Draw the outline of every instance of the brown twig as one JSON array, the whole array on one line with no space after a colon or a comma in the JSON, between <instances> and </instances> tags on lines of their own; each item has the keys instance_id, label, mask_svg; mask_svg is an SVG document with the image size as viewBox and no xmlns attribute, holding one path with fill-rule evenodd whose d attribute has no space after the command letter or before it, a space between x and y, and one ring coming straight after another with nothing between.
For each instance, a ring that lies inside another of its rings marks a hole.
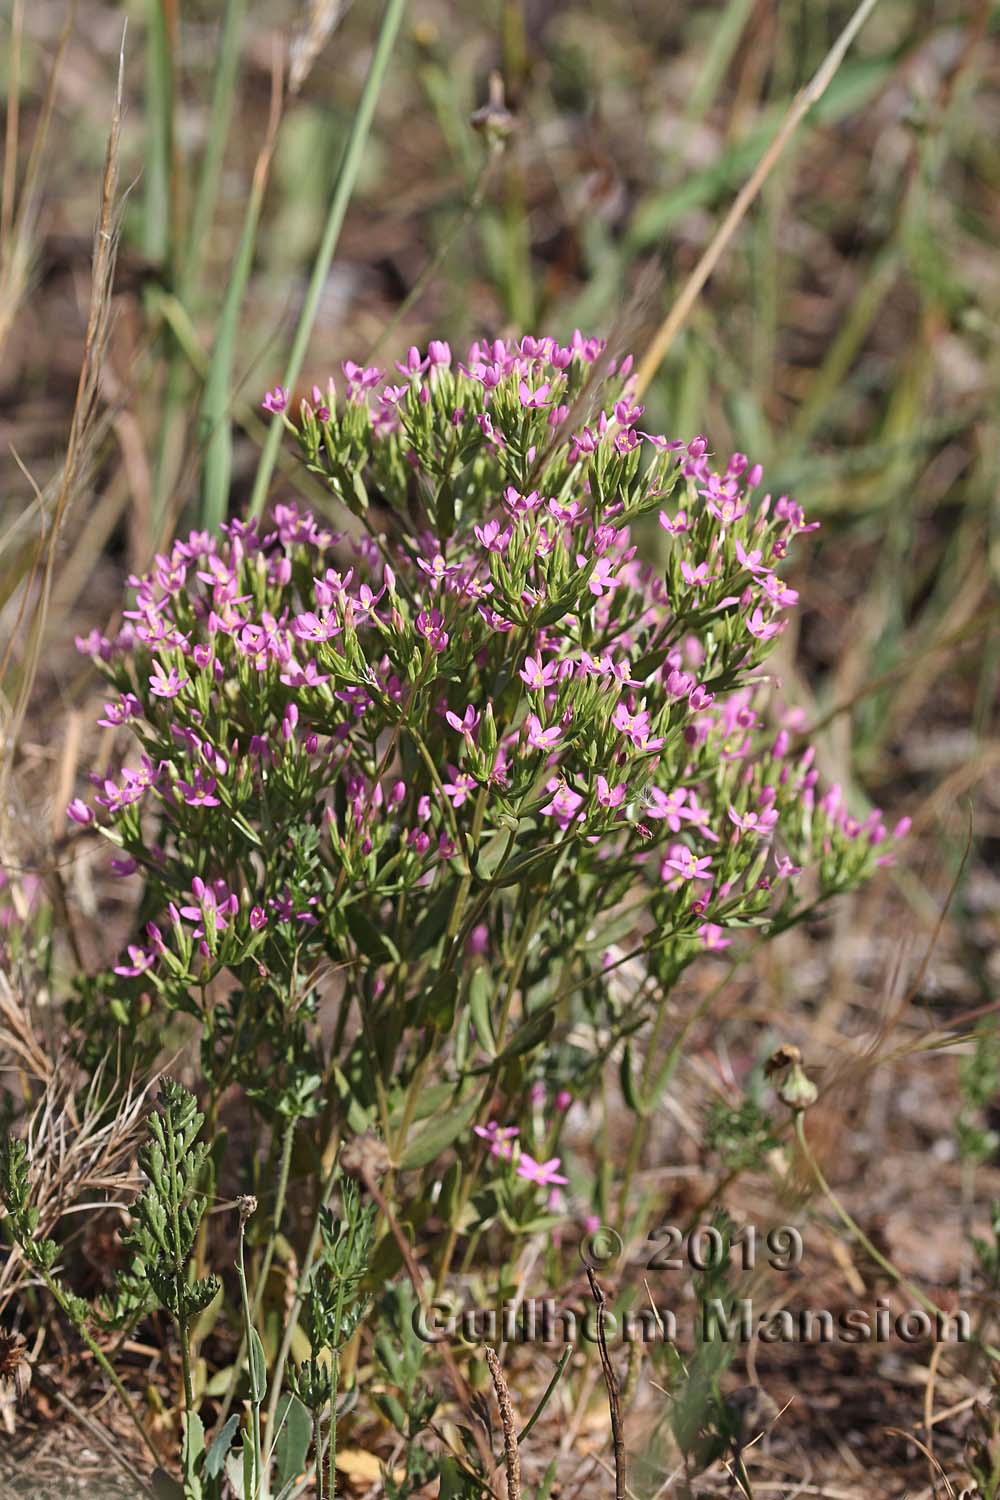
<instances>
[{"instance_id":1,"label":"brown twig","mask_svg":"<svg viewBox=\"0 0 1000 1500\"><path fill-rule=\"evenodd\" d=\"M359 1174L364 1185L385 1220L396 1242L419 1304L425 1315L430 1309L421 1272L410 1245L372 1171L364 1164ZM494 1455L482 1431L479 1419L475 1416L471 1391L446 1343L440 1345L441 1355L456 1397L471 1419L470 1426L488 1480L494 1468Z\"/></svg>"},{"instance_id":2,"label":"brown twig","mask_svg":"<svg viewBox=\"0 0 1000 1500\"><path fill-rule=\"evenodd\" d=\"M838 70L849 47L879 0L862 0L810 82L794 99L777 133L748 180L737 196L723 222L706 249L642 359L636 372L635 391L637 398L646 390L734 234L805 116L823 95Z\"/></svg>"},{"instance_id":3,"label":"brown twig","mask_svg":"<svg viewBox=\"0 0 1000 1500\"><path fill-rule=\"evenodd\" d=\"M508 1500L521 1500L521 1484L520 1459L515 1421L509 1391L497 1352L491 1345L485 1345L485 1355L495 1390L503 1431L504 1449Z\"/></svg>"},{"instance_id":4,"label":"brown twig","mask_svg":"<svg viewBox=\"0 0 1000 1500\"><path fill-rule=\"evenodd\" d=\"M605 1331L606 1297L591 1268L587 1266L587 1274L597 1310L597 1339L603 1373L609 1400L615 1470L615 1500L626 1500L626 1480L625 1476L626 1460L622 1412L617 1378L609 1356Z\"/></svg>"}]
</instances>

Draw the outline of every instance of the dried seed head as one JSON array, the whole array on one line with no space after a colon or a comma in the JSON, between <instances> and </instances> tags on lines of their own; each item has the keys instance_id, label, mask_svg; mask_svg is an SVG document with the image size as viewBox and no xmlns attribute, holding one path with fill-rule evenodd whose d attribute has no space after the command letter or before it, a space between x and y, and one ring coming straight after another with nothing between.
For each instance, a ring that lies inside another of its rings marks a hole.
<instances>
[{"instance_id":1,"label":"dried seed head","mask_svg":"<svg viewBox=\"0 0 1000 1500\"><path fill-rule=\"evenodd\" d=\"M245 1224L248 1220L256 1211L258 1206L257 1197L250 1195L245 1195L237 1198L237 1205L240 1223Z\"/></svg>"},{"instance_id":2,"label":"dried seed head","mask_svg":"<svg viewBox=\"0 0 1000 1500\"><path fill-rule=\"evenodd\" d=\"M355 1137L342 1148L340 1159L341 1167L347 1175L364 1180L381 1176L388 1170L391 1164L390 1154L384 1142L371 1132Z\"/></svg>"},{"instance_id":3,"label":"dried seed head","mask_svg":"<svg viewBox=\"0 0 1000 1500\"><path fill-rule=\"evenodd\" d=\"M20 1334L0 1330L0 1406L12 1404L21 1399L27 1390L31 1379L31 1367L28 1359L26 1342Z\"/></svg>"},{"instance_id":4,"label":"dried seed head","mask_svg":"<svg viewBox=\"0 0 1000 1500\"><path fill-rule=\"evenodd\" d=\"M513 114L506 108L504 86L502 76L494 71L490 77L488 102L471 115L469 124L485 136L491 145L503 144L516 128L517 123Z\"/></svg>"},{"instance_id":5,"label":"dried seed head","mask_svg":"<svg viewBox=\"0 0 1000 1500\"><path fill-rule=\"evenodd\" d=\"M810 1107L818 1097L818 1089L805 1072L801 1064L801 1054L797 1046L787 1045L778 1049L767 1062L764 1071L766 1077L771 1078L781 1074L781 1080L777 1087L778 1097L792 1110L801 1111Z\"/></svg>"}]
</instances>

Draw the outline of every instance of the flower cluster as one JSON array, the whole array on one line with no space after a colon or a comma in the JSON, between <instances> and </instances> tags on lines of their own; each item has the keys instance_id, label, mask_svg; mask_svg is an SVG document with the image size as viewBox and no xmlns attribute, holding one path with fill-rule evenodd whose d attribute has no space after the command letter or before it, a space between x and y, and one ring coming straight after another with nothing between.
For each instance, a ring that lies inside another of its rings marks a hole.
<instances>
[{"instance_id":1,"label":"flower cluster","mask_svg":"<svg viewBox=\"0 0 1000 1500\"><path fill-rule=\"evenodd\" d=\"M348 513L343 532L291 504L276 504L267 526L239 520L177 541L132 588L134 597L117 638L80 641L113 686L101 723L131 733L138 752L68 811L118 844L117 873L144 877L144 929L115 970L119 981L200 1016L215 1035L254 1034L247 995L264 1017L298 1015L322 959L340 976L345 1014L356 1002L366 1017L360 1044L351 1025L337 1027L336 1044L365 1050L365 1067L337 1075L364 1105L419 1069L432 1033L457 1096L487 1069L490 1083L527 1088L524 1065L555 1023L612 1001L601 954L627 939L662 985L744 925L776 932L892 857L893 840L877 812L854 818L837 788L824 792L796 724L775 720L765 663L798 597L778 573L797 535L812 529L797 502L765 493L761 468L741 454L718 466L703 436L684 442L647 432L629 386L630 361L609 362L600 341L576 335L565 346L548 337L476 343L460 363L444 342L409 352L392 373L345 363L342 394L331 383L294 409L280 387L263 406L283 415L306 465ZM634 532L649 517L663 561L643 561ZM558 1183L558 1164L520 1157L542 1183ZM239 983L211 989L222 970Z\"/></svg>"}]
</instances>

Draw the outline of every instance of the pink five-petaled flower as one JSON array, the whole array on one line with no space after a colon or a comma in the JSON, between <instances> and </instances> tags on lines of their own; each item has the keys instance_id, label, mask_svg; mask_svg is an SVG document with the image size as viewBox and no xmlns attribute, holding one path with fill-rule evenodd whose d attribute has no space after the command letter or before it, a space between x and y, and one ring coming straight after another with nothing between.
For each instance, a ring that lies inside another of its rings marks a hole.
<instances>
[{"instance_id":1,"label":"pink five-petaled flower","mask_svg":"<svg viewBox=\"0 0 1000 1500\"><path fill-rule=\"evenodd\" d=\"M762 554L760 550L756 549L749 552L744 548L741 542L737 540L735 548L737 558L743 568L755 575L769 572L766 566L762 564Z\"/></svg>"},{"instance_id":2,"label":"pink five-petaled flower","mask_svg":"<svg viewBox=\"0 0 1000 1500\"><path fill-rule=\"evenodd\" d=\"M770 837L779 818L776 808L769 807L760 812L750 811L741 816L731 804L727 812L727 816L741 834L752 833L763 838Z\"/></svg>"},{"instance_id":3,"label":"pink five-petaled flower","mask_svg":"<svg viewBox=\"0 0 1000 1500\"><path fill-rule=\"evenodd\" d=\"M690 588L702 588L715 579L718 575L709 572L709 565L707 561L703 561L693 568L685 559L681 561L681 572L684 580Z\"/></svg>"},{"instance_id":4,"label":"pink five-petaled flower","mask_svg":"<svg viewBox=\"0 0 1000 1500\"><path fill-rule=\"evenodd\" d=\"M155 960L154 952L135 945L129 945L127 950L130 960L130 964L122 964L115 966L114 972L123 977L139 977L151 968Z\"/></svg>"},{"instance_id":5,"label":"pink five-petaled flower","mask_svg":"<svg viewBox=\"0 0 1000 1500\"><path fill-rule=\"evenodd\" d=\"M333 614L326 612L318 615L312 611L306 611L296 617L293 622L293 631L297 639L303 641L324 642L329 640L340 633L342 628L340 622Z\"/></svg>"},{"instance_id":6,"label":"pink five-petaled flower","mask_svg":"<svg viewBox=\"0 0 1000 1500\"><path fill-rule=\"evenodd\" d=\"M711 856L696 858L690 849L681 846L673 857L668 857L664 862L664 867L673 871L686 881L711 879Z\"/></svg>"},{"instance_id":7,"label":"pink five-petaled flower","mask_svg":"<svg viewBox=\"0 0 1000 1500\"><path fill-rule=\"evenodd\" d=\"M195 769L191 782L177 781L177 788L187 805L195 807L210 807L220 805L220 799L214 794L217 786L216 777L206 775L199 769Z\"/></svg>"},{"instance_id":8,"label":"pink five-petaled flower","mask_svg":"<svg viewBox=\"0 0 1000 1500\"><path fill-rule=\"evenodd\" d=\"M127 722L130 718L140 716L142 711L142 706L139 700L134 694L127 693L116 703L105 703L104 708L105 716L96 722L102 727L117 727Z\"/></svg>"},{"instance_id":9,"label":"pink five-petaled flower","mask_svg":"<svg viewBox=\"0 0 1000 1500\"><path fill-rule=\"evenodd\" d=\"M712 923L704 923L698 929L698 936L704 949L710 952L719 952L731 945L731 940L723 936L724 929L719 925Z\"/></svg>"},{"instance_id":10,"label":"pink five-petaled flower","mask_svg":"<svg viewBox=\"0 0 1000 1500\"><path fill-rule=\"evenodd\" d=\"M485 1126L474 1126L474 1133L490 1145L490 1154L503 1160L510 1160L512 1153L512 1147L511 1143L519 1134L519 1128L512 1126L501 1127L495 1120L489 1120Z\"/></svg>"},{"instance_id":11,"label":"pink five-petaled flower","mask_svg":"<svg viewBox=\"0 0 1000 1500\"><path fill-rule=\"evenodd\" d=\"M613 571L614 563L612 559L606 556L598 559L593 571L587 581L589 590L594 596L599 598L603 596L605 590L612 591L620 585L621 579L615 576ZM578 554L577 560L578 566L583 566L587 560L585 556Z\"/></svg>"},{"instance_id":12,"label":"pink five-petaled flower","mask_svg":"<svg viewBox=\"0 0 1000 1500\"><path fill-rule=\"evenodd\" d=\"M769 574L764 580L763 587L765 593L772 604L777 608L781 609L794 607L798 602L799 597L798 592L790 588L784 581L773 574Z\"/></svg>"},{"instance_id":13,"label":"pink five-petaled flower","mask_svg":"<svg viewBox=\"0 0 1000 1500\"><path fill-rule=\"evenodd\" d=\"M620 783L612 788L606 778L599 774L596 779L597 789L597 798L600 805L608 809L614 809L620 807L626 799L627 787L625 783Z\"/></svg>"},{"instance_id":14,"label":"pink five-petaled flower","mask_svg":"<svg viewBox=\"0 0 1000 1500\"><path fill-rule=\"evenodd\" d=\"M449 638L448 634L443 628L443 616L436 608L429 611L421 611L418 615L415 623L417 632L429 642L433 650L438 654L443 653L448 644Z\"/></svg>"},{"instance_id":15,"label":"pink five-petaled flower","mask_svg":"<svg viewBox=\"0 0 1000 1500\"><path fill-rule=\"evenodd\" d=\"M659 512L659 525L671 535L679 535L688 531L689 527L686 513L682 508L672 520L667 515L664 511Z\"/></svg>"},{"instance_id":16,"label":"pink five-petaled flower","mask_svg":"<svg viewBox=\"0 0 1000 1500\"><path fill-rule=\"evenodd\" d=\"M288 390L279 385L272 390L267 392L261 403L262 408L272 414L279 414L285 411L288 403Z\"/></svg>"},{"instance_id":17,"label":"pink five-petaled flower","mask_svg":"<svg viewBox=\"0 0 1000 1500\"><path fill-rule=\"evenodd\" d=\"M522 1152L518 1160L517 1175L527 1181L543 1187L565 1185L569 1182L566 1177L559 1174L561 1159L555 1156L542 1164L526 1153Z\"/></svg>"},{"instance_id":18,"label":"pink five-petaled flower","mask_svg":"<svg viewBox=\"0 0 1000 1500\"><path fill-rule=\"evenodd\" d=\"M176 668L171 668L169 675L165 675L163 665L158 665L155 674L149 678L149 687L152 695L166 699L172 699L178 696L182 688L190 681L186 678L181 678Z\"/></svg>"},{"instance_id":19,"label":"pink five-petaled flower","mask_svg":"<svg viewBox=\"0 0 1000 1500\"><path fill-rule=\"evenodd\" d=\"M531 690L539 691L550 685L556 678L558 667L554 660L543 665L540 657L528 656L519 672L521 678Z\"/></svg>"},{"instance_id":20,"label":"pink five-petaled flower","mask_svg":"<svg viewBox=\"0 0 1000 1500\"><path fill-rule=\"evenodd\" d=\"M473 777L465 773L459 773L454 767L450 768L454 780L441 783L445 794L451 801L455 809L459 809L476 789L477 784Z\"/></svg>"},{"instance_id":21,"label":"pink five-petaled flower","mask_svg":"<svg viewBox=\"0 0 1000 1500\"><path fill-rule=\"evenodd\" d=\"M544 383L533 392L524 379L519 382L519 398L522 408L533 410L543 408L550 404L550 382Z\"/></svg>"},{"instance_id":22,"label":"pink five-petaled flower","mask_svg":"<svg viewBox=\"0 0 1000 1500\"><path fill-rule=\"evenodd\" d=\"M542 815L555 817L561 830L565 831L577 816L583 816L579 812L584 800L581 795L573 791L557 777L553 777L546 784L546 789L553 794L550 801L541 810Z\"/></svg>"},{"instance_id":23,"label":"pink five-petaled flower","mask_svg":"<svg viewBox=\"0 0 1000 1500\"><path fill-rule=\"evenodd\" d=\"M543 727L537 715L530 714L526 722L528 743L532 748L542 750L550 750L554 748L562 737L562 730L557 726Z\"/></svg>"},{"instance_id":24,"label":"pink five-petaled flower","mask_svg":"<svg viewBox=\"0 0 1000 1500\"><path fill-rule=\"evenodd\" d=\"M512 529L509 525L505 528L501 529L500 523L495 520L490 520L484 526L474 525L474 534L484 548L489 552L501 553L506 549L512 534Z\"/></svg>"},{"instance_id":25,"label":"pink five-petaled flower","mask_svg":"<svg viewBox=\"0 0 1000 1500\"><path fill-rule=\"evenodd\" d=\"M445 715L448 724L456 731L463 734L467 740L471 742L475 731L480 721L480 715L473 706L468 705L462 718L450 710Z\"/></svg>"},{"instance_id":26,"label":"pink five-petaled flower","mask_svg":"<svg viewBox=\"0 0 1000 1500\"><path fill-rule=\"evenodd\" d=\"M783 629L783 623L774 621L766 622L759 606L753 610L752 614L746 617L747 628L751 635L764 642L769 640L780 634Z\"/></svg>"}]
</instances>

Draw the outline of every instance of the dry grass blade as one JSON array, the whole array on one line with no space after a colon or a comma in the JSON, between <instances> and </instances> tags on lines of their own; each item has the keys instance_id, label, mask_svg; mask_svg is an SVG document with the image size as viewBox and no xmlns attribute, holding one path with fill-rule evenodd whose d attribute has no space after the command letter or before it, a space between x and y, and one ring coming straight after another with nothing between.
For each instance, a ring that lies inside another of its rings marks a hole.
<instances>
[{"instance_id":1,"label":"dry grass blade","mask_svg":"<svg viewBox=\"0 0 1000 1500\"><path fill-rule=\"evenodd\" d=\"M33 137L20 194L16 195L15 180L18 112L16 98L18 77L21 6L16 7L12 20L11 71L8 81L8 109L5 148L2 222L0 226L0 350L4 345L27 285L30 260L30 231L37 202L40 168L54 107L58 81L66 48L75 23L78 0L71 0L60 34L37 126Z\"/></svg>"},{"instance_id":2,"label":"dry grass blade","mask_svg":"<svg viewBox=\"0 0 1000 1500\"><path fill-rule=\"evenodd\" d=\"M64 463L57 485L51 523L48 530L46 554L33 615L25 666L13 708L7 709L0 752L0 803L5 809L14 750L36 675L41 653L49 600L52 592L58 543L69 510L83 487L92 450L98 406L100 373L111 321L111 302L119 229L119 145L122 110L124 63L124 37L123 33L116 90L106 154L99 215L94 238L91 293L84 350ZM11 655L9 646L4 669Z\"/></svg>"},{"instance_id":3,"label":"dry grass blade","mask_svg":"<svg viewBox=\"0 0 1000 1500\"><path fill-rule=\"evenodd\" d=\"M837 72L852 42L876 6L879 0L862 0L809 84L796 96L777 133L691 274L681 293L642 359L636 375L636 393L639 397L648 387L678 333L684 325L700 293L736 231L802 120L823 95Z\"/></svg>"},{"instance_id":4,"label":"dry grass blade","mask_svg":"<svg viewBox=\"0 0 1000 1500\"><path fill-rule=\"evenodd\" d=\"M87 1195L96 1194L98 1205L126 1196L130 1201L140 1186L133 1169L137 1149L144 1135L151 1079L139 1089L130 1084L112 1108L102 1087L103 1072L98 1070L81 1102L76 1100L77 1070L68 1056L56 1058L53 1071L26 1126L25 1137L31 1168L33 1206L39 1210L38 1237L48 1237L64 1213L78 1207ZM0 1267L0 1313L32 1275L15 1248Z\"/></svg>"},{"instance_id":5,"label":"dry grass blade","mask_svg":"<svg viewBox=\"0 0 1000 1500\"><path fill-rule=\"evenodd\" d=\"M309 0L305 21L292 39L289 50L290 65L289 90L292 95L297 94L306 81L319 55L347 10L347 0Z\"/></svg>"}]
</instances>

